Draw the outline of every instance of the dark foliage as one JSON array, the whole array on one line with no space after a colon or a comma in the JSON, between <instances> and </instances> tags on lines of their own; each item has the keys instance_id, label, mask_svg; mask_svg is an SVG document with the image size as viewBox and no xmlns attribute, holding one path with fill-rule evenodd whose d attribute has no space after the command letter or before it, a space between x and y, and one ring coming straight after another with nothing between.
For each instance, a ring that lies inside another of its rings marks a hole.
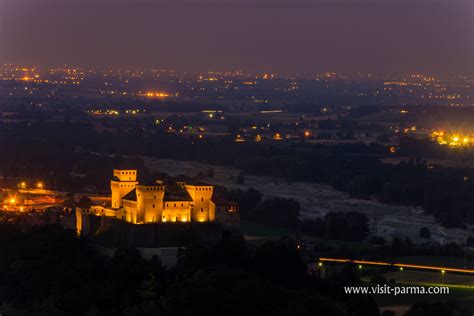
<instances>
[{"instance_id":1,"label":"dark foliage","mask_svg":"<svg viewBox=\"0 0 474 316\"><path fill-rule=\"evenodd\" d=\"M349 313L355 315L378 315L378 309L373 300L365 296L345 296L341 288L344 283L358 284L358 274L349 269L332 281L316 280L307 274L306 266L298 252L295 241L288 238L266 244L255 249L246 244L242 238L225 234L221 243L215 246L193 245L183 250L175 270L166 271L156 257L151 260L144 260L136 249L118 249L111 258L102 257L89 246L86 240L78 239L73 231L64 230L58 226L50 225L24 232L10 224L1 224L0 229L0 312L9 315L245 315L253 314L264 315L341 315Z\"/></svg>"},{"instance_id":2,"label":"dark foliage","mask_svg":"<svg viewBox=\"0 0 474 316\"><path fill-rule=\"evenodd\" d=\"M428 227L422 227L420 230L420 237L427 239L430 239L431 237L431 233Z\"/></svg>"},{"instance_id":3,"label":"dark foliage","mask_svg":"<svg viewBox=\"0 0 474 316\"><path fill-rule=\"evenodd\" d=\"M414 305L406 312L405 316L422 316L426 315L437 316L458 316L471 315L473 313L451 302L447 303L437 302L435 303L419 303Z\"/></svg>"}]
</instances>

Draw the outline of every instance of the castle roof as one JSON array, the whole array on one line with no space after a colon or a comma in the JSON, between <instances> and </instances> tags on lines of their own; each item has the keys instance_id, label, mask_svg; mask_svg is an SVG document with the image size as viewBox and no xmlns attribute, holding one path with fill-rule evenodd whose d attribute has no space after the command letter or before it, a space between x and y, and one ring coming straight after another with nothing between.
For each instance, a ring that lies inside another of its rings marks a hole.
<instances>
[{"instance_id":1,"label":"castle roof","mask_svg":"<svg viewBox=\"0 0 474 316\"><path fill-rule=\"evenodd\" d=\"M152 175L142 175L138 177L138 181L140 185L149 186L158 186L157 181L160 180L159 178L155 177Z\"/></svg>"},{"instance_id":2,"label":"castle roof","mask_svg":"<svg viewBox=\"0 0 474 316\"><path fill-rule=\"evenodd\" d=\"M174 185L166 185L165 190L165 192L163 200L166 201L192 201L192 199L186 189L180 186L176 185L172 184Z\"/></svg>"},{"instance_id":3,"label":"castle roof","mask_svg":"<svg viewBox=\"0 0 474 316\"><path fill-rule=\"evenodd\" d=\"M176 182L183 182L187 185L202 186L209 186L209 184L205 183L194 178L183 175L178 175L170 179Z\"/></svg>"},{"instance_id":4,"label":"castle roof","mask_svg":"<svg viewBox=\"0 0 474 316\"><path fill-rule=\"evenodd\" d=\"M123 197L124 200L135 201L136 203L137 199L136 189L131 190L128 194Z\"/></svg>"},{"instance_id":5,"label":"castle roof","mask_svg":"<svg viewBox=\"0 0 474 316\"><path fill-rule=\"evenodd\" d=\"M166 185L165 190L163 201L169 201L167 202L174 201L192 201L192 199L186 189L180 186L174 185ZM137 196L136 189L133 189L133 190L123 197L123 200L133 201L137 202Z\"/></svg>"},{"instance_id":6,"label":"castle roof","mask_svg":"<svg viewBox=\"0 0 474 316\"><path fill-rule=\"evenodd\" d=\"M231 201L228 200L224 198L219 196L215 196L215 194L214 193L211 199L212 202L217 205L238 205L238 203Z\"/></svg>"}]
</instances>

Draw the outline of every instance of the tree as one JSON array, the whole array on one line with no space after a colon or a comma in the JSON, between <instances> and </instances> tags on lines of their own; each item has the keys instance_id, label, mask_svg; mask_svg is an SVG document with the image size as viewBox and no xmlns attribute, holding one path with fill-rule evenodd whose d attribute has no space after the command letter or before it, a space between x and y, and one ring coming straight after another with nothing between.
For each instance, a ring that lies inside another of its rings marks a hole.
<instances>
[{"instance_id":1,"label":"tree","mask_svg":"<svg viewBox=\"0 0 474 316\"><path fill-rule=\"evenodd\" d=\"M236 184L242 184L242 186L245 182L245 176L243 171L242 171L237 175L236 180Z\"/></svg>"},{"instance_id":2,"label":"tree","mask_svg":"<svg viewBox=\"0 0 474 316\"><path fill-rule=\"evenodd\" d=\"M313 219L303 219L300 226L301 232L303 233L311 236L324 237L326 224L325 223L324 219L317 217L319 218Z\"/></svg>"},{"instance_id":3,"label":"tree","mask_svg":"<svg viewBox=\"0 0 474 316\"><path fill-rule=\"evenodd\" d=\"M385 245L386 242L384 238L379 236L373 236L370 240L369 242L374 244L381 245Z\"/></svg>"},{"instance_id":4,"label":"tree","mask_svg":"<svg viewBox=\"0 0 474 316\"><path fill-rule=\"evenodd\" d=\"M265 200L256 208L251 218L260 223L269 225L292 228L296 228L299 223L300 208L300 204L296 201L292 199L278 198L274 198Z\"/></svg>"},{"instance_id":5,"label":"tree","mask_svg":"<svg viewBox=\"0 0 474 316\"><path fill-rule=\"evenodd\" d=\"M469 247L474 247L474 236L470 236L467 238L466 245Z\"/></svg>"},{"instance_id":6,"label":"tree","mask_svg":"<svg viewBox=\"0 0 474 316\"><path fill-rule=\"evenodd\" d=\"M429 239L431 238L431 234L429 228L427 227L422 227L419 234L421 238Z\"/></svg>"},{"instance_id":7,"label":"tree","mask_svg":"<svg viewBox=\"0 0 474 316\"><path fill-rule=\"evenodd\" d=\"M326 229L325 236L330 239L349 241L360 241L364 240L367 236L369 232L368 219L364 214L357 212L330 212L325 215Z\"/></svg>"},{"instance_id":8,"label":"tree","mask_svg":"<svg viewBox=\"0 0 474 316\"><path fill-rule=\"evenodd\" d=\"M211 169L208 169L206 173L207 177L213 178L215 173L213 168L209 168Z\"/></svg>"},{"instance_id":9,"label":"tree","mask_svg":"<svg viewBox=\"0 0 474 316\"><path fill-rule=\"evenodd\" d=\"M79 200L77 204L77 206L83 209L89 209L92 205L93 204L91 199L90 198L86 196L82 196Z\"/></svg>"},{"instance_id":10,"label":"tree","mask_svg":"<svg viewBox=\"0 0 474 316\"><path fill-rule=\"evenodd\" d=\"M76 205L76 201L73 193L68 193L66 196L66 197L63 202L63 206L69 208L74 208Z\"/></svg>"},{"instance_id":11,"label":"tree","mask_svg":"<svg viewBox=\"0 0 474 316\"><path fill-rule=\"evenodd\" d=\"M240 215L242 219L250 219L251 215L255 209L261 202L262 197L263 197L262 193L257 190L253 188L251 188L245 191L239 189L230 191L228 192L227 197L230 200L235 202L239 204Z\"/></svg>"},{"instance_id":12,"label":"tree","mask_svg":"<svg viewBox=\"0 0 474 316\"><path fill-rule=\"evenodd\" d=\"M261 246L249 246L241 236L225 235L218 245L192 244L181 255L175 269L165 270L156 256L149 260L142 258L138 250L130 248L119 248L111 258L105 258L88 245L88 241L77 237L74 231L64 229L57 225L37 227L25 232L19 227L13 230L10 224L0 224L0 248L2 255L0 262L0 273L2 277L2 300L0 311L14 315L91 315L189 315L193 314L230 315L258 314L263 315L337 315L346 310L353 315L377 315L375 306L368 296L340 296L342 287L359 281L359 273L352 264L350 272L340 274L339 283L312 278L308 275L306 265L297 249L295 239L283 238L277 242L269 242ZM209 304L209 296L215 299L213 304Z\"/></svg>"}]
</instances>

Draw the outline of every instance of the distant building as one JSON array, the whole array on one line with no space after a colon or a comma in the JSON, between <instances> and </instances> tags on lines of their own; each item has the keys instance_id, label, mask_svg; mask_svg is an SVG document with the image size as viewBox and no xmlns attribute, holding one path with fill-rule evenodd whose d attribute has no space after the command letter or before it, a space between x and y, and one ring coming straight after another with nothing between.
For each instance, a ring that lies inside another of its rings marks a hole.
<instances>
[{"instance_id":1,"label":"distant building","mask_svg":"<svg viewBox=\"0 0 474 316\"><path fill-rule=\"evenodd\" d=\"M224 227L238 227L240 222L238 204L213 197L213 186L193 181L166 181L156 180L140 183L137 179L137 170L114 170L111 182L111 206L93 206L89 209L77 209L77 228L79 233L84 233L87 225L84 219L85 215L93 215L112 218L125 222L133 224L172 223L187 223L191 222L202 223L219 223Z\"/></svg>"}]
</instances>

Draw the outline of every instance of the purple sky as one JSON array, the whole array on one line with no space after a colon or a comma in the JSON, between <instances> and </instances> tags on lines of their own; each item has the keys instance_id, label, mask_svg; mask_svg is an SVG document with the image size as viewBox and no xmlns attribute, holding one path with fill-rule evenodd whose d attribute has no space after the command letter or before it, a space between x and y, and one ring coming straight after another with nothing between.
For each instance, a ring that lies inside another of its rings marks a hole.
<instances>
[{"instance_id":1,"label":"purple sky","mask_svg":"<svg viewBox=\"0 0 474 316\"><path fill-rule=\"evenodd\" d=\"M309 73L327 71L350 72L386 72L474 73L474 0L468 0L77 0L0 0L0 62L37 64L120 65L139 65L165 67L186 71L229 70L237 69L286 73Z\"/></svg>"}]
</instances>

